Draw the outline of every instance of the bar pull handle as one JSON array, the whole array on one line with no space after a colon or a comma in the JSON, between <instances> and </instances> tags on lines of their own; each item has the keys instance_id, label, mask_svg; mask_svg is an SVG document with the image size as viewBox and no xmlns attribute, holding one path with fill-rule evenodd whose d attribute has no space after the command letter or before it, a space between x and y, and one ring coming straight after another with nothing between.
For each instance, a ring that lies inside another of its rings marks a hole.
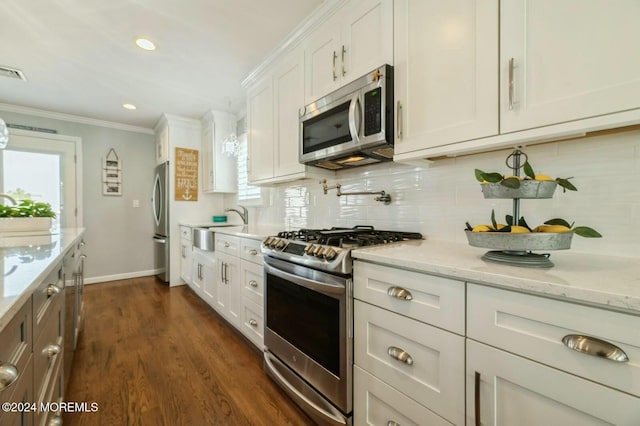
<instances>
[{"instance_id":1,"label":"bar pull handle","mask_svg":"<svg viewBox=\"0 0 640 426\"><path fill-rule=\"evenodd\" d=\"M392 297L396 298L400 300L405 300L409 301L413 299L411 292L401 287L392 286L394 287L388 287L387 294L391 297Z\"/></svg>"},{"instance_id":2,"label":"bar pull handle","mask_svg":"<svg viewBox=\"0 0 640 426\"><path fill-rule=\"evenodd\" d=\"M474 396L474 406L475 426L481 426L480 397L480 377L481 377L480 373L476 371L475 373Z\"/></svg>"},{"instance_id":3,"label":"bar pull handle","mask_svg":"<svg viewBox=\"0 0 640 426\"><path fill-rule=\"evenodd\" d=\"M341 62L342 76L344 76L346 75L345 62L345 57L346 49L344 45L342 45L341 58Z\"/></svg>"},{"instance_id":4,"label":"bar pull handle","mask_svg":"<svg viewBox=\"0 0 640 426\"><path fill-rule=\"evenodd\" d=\"M333 64L332 69L333 77L333 81L337 81L338 76L337 76L336 72L336 68L337 52L335 51L333 51Z\"/></svg>"},{"instance_id":5,"label":"bar pull handle","mask_svg":"<svg viewBox=\"0 0 640 426\"><path fill-rule=\"evenodd\" d=\"M508 68L508 92L509 100L508 109L512 111L515 103L514 99L515 91L514 73L515 63L514 58L510 58Z\"/></svg>"},{"instance_id":6,"label":"bar pull handle","mask_svg":"<svg viewBox=\"0 0 640 426\"><path fill-rule=\"evenodd\" d=\"M394 346L390 346L387 351L388 355L394 359L404 363L408 365L413 365L413 360L411 356L407 352L400 348Z\"/></svg>"},{"instance_id":7,"label":"bar pull handle","mask_svg":"<svg viewBox=\"0 0 640 426\"><path fill-rule=\"evenodd\" d=\"M626 353L619 347L603 340L594 337L574 334L570 334L563 337L562 341L564 345L573 350L593 356L607 359L616 362L628 362L629 359Z\"/></svg>"},{"instance_id":8,"label":"bar pull handle","mask_svg":"<svg viewBox=\"0 0 640 426\"><path fill-rule=\"evenodd\" d=\"M402 121L402 104L399 100L397 103L397 120L396 127L397 135L397 139L400 140L403 138Z\"/></svg>"}]
</instances>

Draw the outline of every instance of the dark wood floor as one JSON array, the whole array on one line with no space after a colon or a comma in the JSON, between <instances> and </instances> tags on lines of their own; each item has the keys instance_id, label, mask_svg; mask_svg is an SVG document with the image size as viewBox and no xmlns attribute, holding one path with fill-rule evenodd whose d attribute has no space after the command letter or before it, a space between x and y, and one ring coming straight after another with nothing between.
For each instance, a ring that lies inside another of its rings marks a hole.
<instances>
[{"instance_id":1,"label":"dark wood floor","mask_svg":"<svg viewBox=\"0 0 640 426\"><path fill-rule=\"evenodd\" d=\"M85 320L65 401L98 402L99 410L93 413L66 413L64 419L64 425L270 425L307 425L312 423L263 372L261 354L245 340L186 286L170 288L151 277L85 286Z\"/></svg>"}]
</instances>

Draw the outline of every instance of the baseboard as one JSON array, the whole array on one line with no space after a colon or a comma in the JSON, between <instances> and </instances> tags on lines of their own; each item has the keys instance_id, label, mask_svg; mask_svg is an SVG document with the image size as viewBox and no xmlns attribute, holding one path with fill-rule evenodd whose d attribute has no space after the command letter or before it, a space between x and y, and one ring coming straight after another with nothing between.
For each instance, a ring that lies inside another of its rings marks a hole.
<instances>
[{"instance_id":1,"label":"baseboard","mask_svg":"<svg viewBox=\"0 0 640 426\"><path fill-rule=\"evenodd\" d=\"M142 277L147 276L152 276L157 274L161 271L155 269L153 270L141 271L119 274L103 276L93 277L85 277L84 282L86 284L93 284L111 281L122 280L126 279Z\"/></svg>"}]
</instances>

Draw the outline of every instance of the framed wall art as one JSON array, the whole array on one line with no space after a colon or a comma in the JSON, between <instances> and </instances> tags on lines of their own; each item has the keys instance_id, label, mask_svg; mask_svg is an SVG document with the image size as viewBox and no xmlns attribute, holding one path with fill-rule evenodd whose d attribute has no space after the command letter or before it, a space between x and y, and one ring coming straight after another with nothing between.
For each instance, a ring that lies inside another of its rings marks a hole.
<instances>
[{"instance_id":1,"label":"framed wall art","mask_svg":"<svg viewBox=\"0 0 640 426\"><path fill-rule=\"evenodd\" d=\"M102 170L102 185L103 195L118 196L122 196L122 161L112 147L103 159Z\"/></svg>"}]
</instances>

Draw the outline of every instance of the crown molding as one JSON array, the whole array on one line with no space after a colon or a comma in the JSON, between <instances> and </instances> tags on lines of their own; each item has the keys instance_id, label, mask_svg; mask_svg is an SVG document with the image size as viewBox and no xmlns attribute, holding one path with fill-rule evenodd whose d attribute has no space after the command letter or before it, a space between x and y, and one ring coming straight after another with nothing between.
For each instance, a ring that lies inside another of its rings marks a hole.
<instances>
[{"instance_id":1,"label":"crown molding","mask_svg":"<svg viewBox=\"0 0 640 426\"><path fill-rule=\"evenodd\" d=\"M103 127L126 131L148 134L154 135L154 130L147 128L102 120L69 114L56 112L28 107L2 103L0 103L0 110L10 112L45 118L53 119L81 124Z\"/></svg>"},{"instance_id":2,"label":"crown molding","mask_svg":"<svg viewBox=\"0 0 640 426\"><path fill-rule=\"evenodd\" d=\"M274 63L285 53L289 51L299 43L314 30L336 13L348 0L326 0L320 5L306 18L287 35L269 54L240 84L244 88L250 86L260 79L273 63Z\"/></svg>"}]
</instances>

